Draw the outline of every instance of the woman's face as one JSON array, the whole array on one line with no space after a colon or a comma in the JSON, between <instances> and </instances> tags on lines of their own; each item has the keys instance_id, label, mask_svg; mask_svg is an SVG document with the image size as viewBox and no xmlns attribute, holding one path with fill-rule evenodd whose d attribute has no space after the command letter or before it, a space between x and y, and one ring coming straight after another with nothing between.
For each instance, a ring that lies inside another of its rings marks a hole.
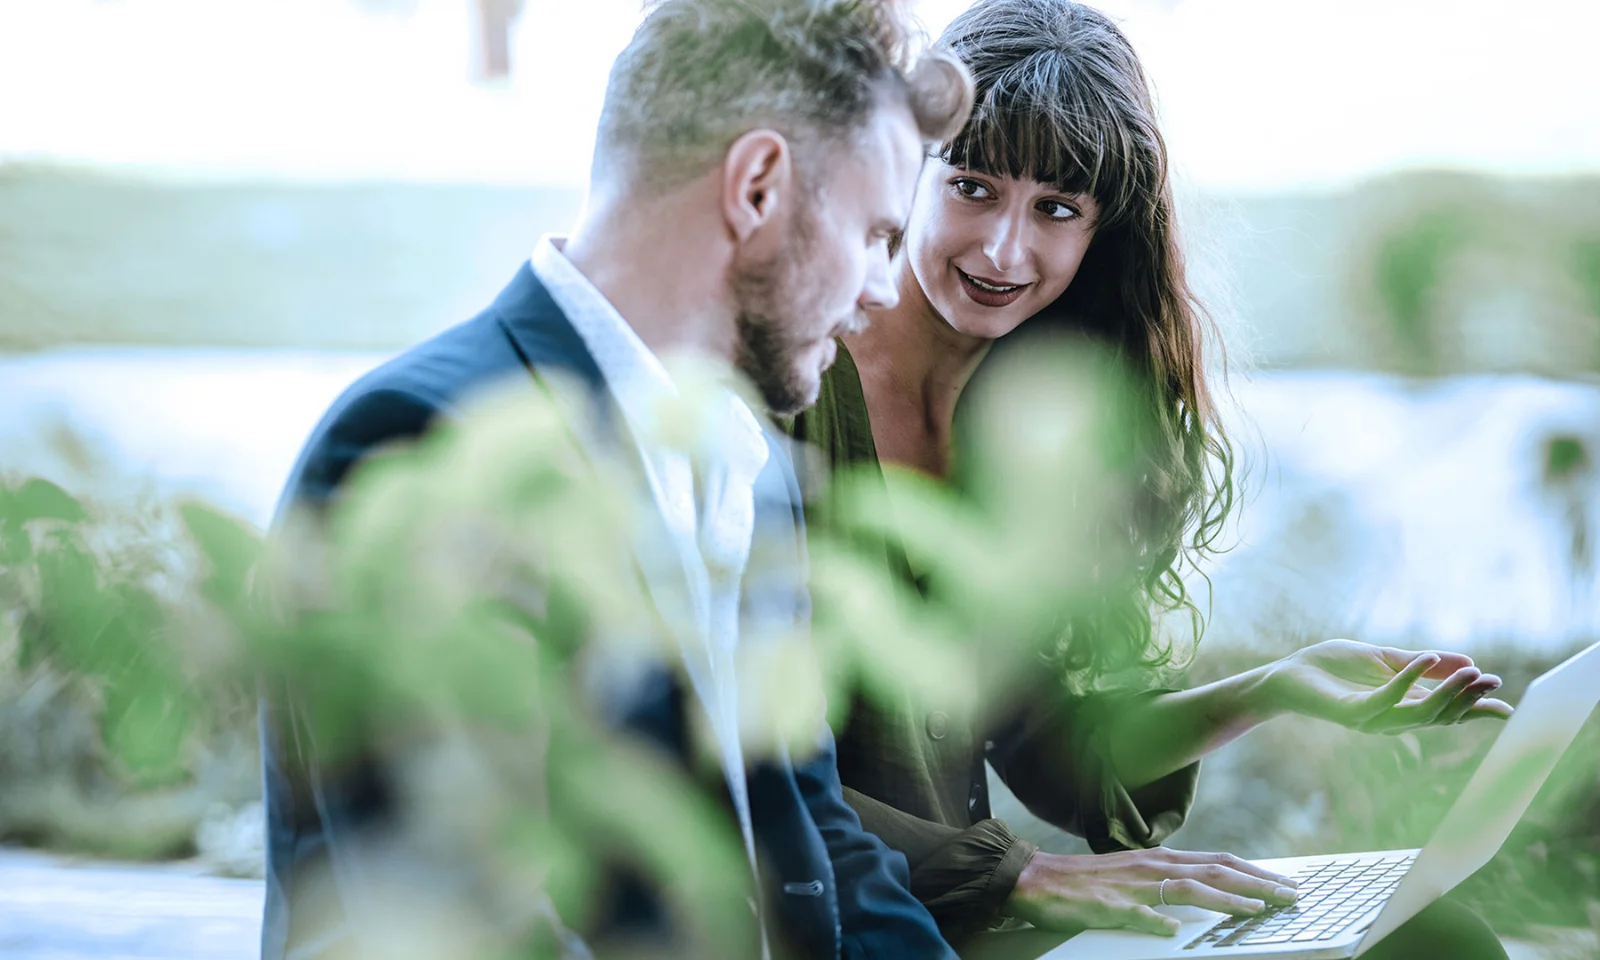
<instances>
[{"instance_id":1,"label":"woman's face","mask_svg":"<svg viewBox=\"0 0 1600 960\"><path fill-rule=\"evenodd\" d=\"M983 175L934 159L925 164L904 239L902 269L910 269L932 309L959 333L982 339L999 339L1056 300L1071 283L1094 235L1099 210L1091 195L1061 193L1056 187L1035 181Z\"/></svg>"}]
</instances>

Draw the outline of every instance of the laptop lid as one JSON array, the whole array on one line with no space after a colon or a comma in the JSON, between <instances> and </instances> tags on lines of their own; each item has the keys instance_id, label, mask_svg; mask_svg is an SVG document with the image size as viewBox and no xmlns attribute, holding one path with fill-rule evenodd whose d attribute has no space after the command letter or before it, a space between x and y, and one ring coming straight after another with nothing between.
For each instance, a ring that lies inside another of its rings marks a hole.
<instances>
[{"instance_id":1,"label":"laptop lid","mask_svg":"<svg viewBox=\"0 0 1600 960\"><path fill-rule=\"evenodd\" d=\"M1514 713L1421 854L1360 942L1357 957L1489 862L1497 852L1600 701L1600 646L1598 642L1545 673L1529 686Z\"/></svg>"}]
</instances>

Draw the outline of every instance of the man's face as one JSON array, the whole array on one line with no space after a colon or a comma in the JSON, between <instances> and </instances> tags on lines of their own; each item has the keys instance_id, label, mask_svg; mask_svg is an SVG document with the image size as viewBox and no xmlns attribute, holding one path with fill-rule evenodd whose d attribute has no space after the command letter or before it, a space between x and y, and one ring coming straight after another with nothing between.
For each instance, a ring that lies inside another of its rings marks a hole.
<instances>
[{"instance_id":1,"label":"man's face","mask_svg":"<svg viewBox=\"0 0 1600 960\"><path fill-rule=\"evenodd\" d=\"M737 364L760 391L769 409L777 415L792 415L816 402L822 374L836 357L835 337L865 328L867 311L891 309L899 298L890 276L888 242L904 225L909 214L922 154L921 139L908 108L882 105L853 140L839 145L831 156L812 158L807 175L816 190L800 196L783 221L773 226L785 232L773 255L740 258L735 264L732 285L737 308Z\"/></svg>"}]
</instances>

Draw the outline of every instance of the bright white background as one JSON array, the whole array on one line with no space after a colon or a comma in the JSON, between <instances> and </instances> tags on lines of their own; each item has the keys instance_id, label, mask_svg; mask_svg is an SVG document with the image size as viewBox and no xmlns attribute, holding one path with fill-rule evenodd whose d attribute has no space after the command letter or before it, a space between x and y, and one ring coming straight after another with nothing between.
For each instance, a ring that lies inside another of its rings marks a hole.
<instances>
[{"instance_id":1,"label":"bright white background","mask_svg":"<svg viewBox=\"0 0 1600 960\"><path fill-rule=\"evenodd\" d=\"M475 33L470 0L0 0L0 158L41 158L131 165L180 174L263 175L319 179L425 179L578 185L584 181L606 70L639 19L639 0L529 0L512 39L515 72L509 83L474 84ZM1251 191L1334 186L1395 166L1429 164L1535 174L1600 168L1600 72L1592 46L1600 30L1600 3L1577 0L1360 0L1102 0L1101 7L1121 19L1153 77L1175 156L1188 180L1204 187ZM931 33L941 28L966 0L923 0L915 6Z\"/></svg>"},{"instance_id":2,"label":"bright white background","mask_svg":"<svg viewBox=\"0 0 1600 960\"><path fill-rule=\"evenodd\" d=\"M0 0L0 156L108 164L178 176L436 180L581 185L609 64L638 22L639 0L528 0L513 40L514 75L508 83L476 84L472 0ZM1600 472L1554 492L1541 479L1541 445L1552 436L1577 436L1600 451L1600 390L1523 378L1443 382L1426 392L1380 376L1334 372L1266 374L1240 391L1272 456L1242 522L1244 545L1218 568L1213 638L1226 645L1282 636L1282 619L1308 636L1343 635L1455 645L1508 639L1555 646L1596 631L1600 570L1564 575L1577 521L1600 530ZM1337 187L1395 166L1448 165L1512 173L1600 170L1600 73L1588 48L1600 31L1600 0L1523 0L1517 11L1481 0L1102 0L1124 23L1155 81L1174 155L1191 184L1252 191ZM331 397L378 357L109 347L0 358L0 465L55 474L51 434L38 426L58 419L93 441L120 487L141 476L195 491L264 524L297 448ZM919 10L930 32L942 27L966 0L922 0ZM438 314L441 327L477 307Z\"/></svg>"}]
</instances>

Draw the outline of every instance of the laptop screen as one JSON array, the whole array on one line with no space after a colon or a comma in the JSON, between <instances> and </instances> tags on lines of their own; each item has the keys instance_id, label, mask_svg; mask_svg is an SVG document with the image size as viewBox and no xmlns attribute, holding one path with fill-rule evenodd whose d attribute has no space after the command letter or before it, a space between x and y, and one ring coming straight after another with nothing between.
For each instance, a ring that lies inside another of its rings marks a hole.
<instances>
[{"instance_id":1,"label":"laptop screen","mask_svg":"<svg viewBox=\"0 0 1600 960\"><path fill-rule=\"evenodd\" d=\"M1503 844L1600 700L1600 646L1598 642L1542 675L1529 686L1515 712L1421 854L1362 939L1357 957L1489 862Z\"/></svg>"}]
</instances>

